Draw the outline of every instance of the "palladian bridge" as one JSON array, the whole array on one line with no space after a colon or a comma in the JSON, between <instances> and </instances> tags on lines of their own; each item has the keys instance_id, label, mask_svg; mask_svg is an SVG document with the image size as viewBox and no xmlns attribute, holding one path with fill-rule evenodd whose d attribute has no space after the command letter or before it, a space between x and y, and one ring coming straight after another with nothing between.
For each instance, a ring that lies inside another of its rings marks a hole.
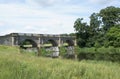
<instances>
[{"instance_id":1,"label":"palladian bridge","mask_svg":"<svg viewBox=\"0 0 120 79\"><path fill-rule=\"evenodd\" d=\"M71 36L67 35L66 36L60 35L44 34L40 34L26 33L10 33L12 34L3 35L5 36L0 36L0 45L6 45L15 46L19 46L25 48L23 45L25 42L29 42L32 46L32 48L37 48L41 49L40 48L45 46L45 44L47 45L48 43L51 44L51 47L54 52L53 51L52 56L59 56L59 47L64 46L66 44L69 51L69 53L74 53L74 46L76 46L76 40L75 36Z\"/></svg>"}]
</instances>

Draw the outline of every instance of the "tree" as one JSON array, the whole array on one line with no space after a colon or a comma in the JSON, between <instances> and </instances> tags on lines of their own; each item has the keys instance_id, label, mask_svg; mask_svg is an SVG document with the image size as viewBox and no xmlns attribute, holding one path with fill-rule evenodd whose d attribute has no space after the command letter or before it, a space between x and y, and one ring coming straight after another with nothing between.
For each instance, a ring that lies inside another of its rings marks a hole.
<instances>
[{"instance_id":1,"label":"tree","mask_svg":"<svg viewBox=\"0 0 120 79\"><path fill-rule=\"evenodd\" d=\"M88 30L89 36L89 38L86 46L91 47L93 47L94 46L97 39L98 39L99 33L101 30L100 31L101 27L100 29L101 20L99 18L98 13L93 13L92 15L91 13L90 20L90 25Z\"/></svg>"},{"instance_id":2,"label":"tree","mask_svg":"<svg viewBox=\"0 0 120 79\"><path fill-rule=\"evenodd\" d=\"M105 46L109 46L120 47L120 24L119 26L115 26L111 28L110 29L106 34L106 38L107 40L105 44L108 44Z\"/></svg>"},{"instance_id":3,"label":"tree","mask_svg":"<svg viewBox=\"0 0 120 79\"><path fill-rule=\"evenodd\" d=\"M99 13L93 13L90 17L90 29L93 31L98 31L100 28L101 20L98 18L100 18L98 14Z\"/></svg>"},{"instance_id":4,"label":"tree","mask_svg":"<svg viewBox=\"0 0 120 79\"><path fill-rule=\"evenodd\" d=\"M100 10L99 16L101 17L103 25L104 25L104 30L106 30L106 31L111 27L117 25L115 24L120 24L120 8L117 8L113 6L109 6L111 7L108 7L104 9Z\"/></svg>"},{"instance_id":5,"label":"tree","mask_svg":"<svg viewBox=\"0 0 120 79\"><path fill-rule=\"evenodd\" d=\"M75 36L77 34L73 33L68 34L71 36Z\"/></svg>"},{"instance_id":6,"label":"tree","mask_svg":"<svg viewBox=\"0 0 120 79\"><path fill-rule=\"evenodd\" d=\"M87 40L89 36L88 33L88 27L90 27L86 24L88 23L82 22L83 18L79 18L75 21L74 26L76 33L77 38L77 42L80 47L85 47L86 45Z\"/></svg>"},{"instance_id":7,"label":"tree","mask_svg":"<svg viewBox=\"0 0 120 79\"><path fill-rule=\"evenodd\" d=\"M76 32L77 42L80 47L91 47L95 46L96 47L100 47L104 45L105 46L109 46L120 47L120 36L119 36L120 30L118 30L120 27L120 8L114 7L115 6L111 6L104 9L101 9L99 13L95 13L91 14L90 19L90 25L86 25L88 24L86 22L82 22L83 18L79 18L75 21L74 26ZM115 35L119 34L118 36ZM116 28L113 28L114 27Z\"/></svg>"},{"instance_id":8,"label":"tree","mask_svg":"<svg viewBox=\"0 0 120 79\"><path fill-rule=\"evenodd\" d=\"M79 18L75 21L74 26L76 32L81 32L82 33L86 32L86 28L87 24L88 23L82 22L83 18Z\"/></svg>"}]
</instances>

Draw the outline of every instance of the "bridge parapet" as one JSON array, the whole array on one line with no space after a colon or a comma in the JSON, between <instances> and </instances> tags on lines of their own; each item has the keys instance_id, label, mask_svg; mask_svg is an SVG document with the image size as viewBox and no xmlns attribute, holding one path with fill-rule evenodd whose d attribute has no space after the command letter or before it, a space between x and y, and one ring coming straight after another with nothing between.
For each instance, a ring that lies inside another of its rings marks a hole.
<instances>
[{"instance_id":1,"label":"bridge parapet","mask_svg":"<svg viewBox=\"0 0 120 79\"><path fill-rule=\"evenodd\" d=\"M46 41L50 41L58 43L55 45L61 46L62 44L63 43L67 41L68 40L72 41L74 44L75 45L76 45L75 42L76 44L75 40L76 42L76 37L74 36L67 36L69 35L65 36L64 36L60 34L60 35L46 34L41 34L27 33L10 33L12 34L3 35L5 36L0 36L0 44L4 44L8 45L6 44L11 45L18 45L22 42L26 40L32 40L33 41L39 46L46 42Z\"/></svg>"}]
</instances>

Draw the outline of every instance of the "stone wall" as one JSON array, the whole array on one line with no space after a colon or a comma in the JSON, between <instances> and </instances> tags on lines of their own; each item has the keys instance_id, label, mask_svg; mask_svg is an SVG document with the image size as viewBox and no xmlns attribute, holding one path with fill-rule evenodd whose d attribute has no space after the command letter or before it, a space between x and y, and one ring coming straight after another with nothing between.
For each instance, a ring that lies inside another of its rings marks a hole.
<instances>
[{"instance_id":1,"label":"stone wall","mask_svg":"<svg viewBox=\"0 0 120 79\"><path fill-rule=\"evenodd\" d=\"M0 44L3 45L12 45L12 39L11 35L7 35L5 36L0 36Z\"/></svg>"}]
</instances>

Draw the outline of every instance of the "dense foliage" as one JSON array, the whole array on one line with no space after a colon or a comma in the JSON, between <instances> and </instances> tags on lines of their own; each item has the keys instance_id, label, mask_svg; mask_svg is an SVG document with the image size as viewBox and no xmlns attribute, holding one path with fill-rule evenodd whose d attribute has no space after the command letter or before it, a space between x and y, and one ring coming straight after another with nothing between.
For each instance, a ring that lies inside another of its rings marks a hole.
<instances>
[{"instance_id":1,"label":"dense foliage","mask_svg":"<svg viewBox=\"0 0 120 79\"><path fill-rule=\"evenodd\" d=\"M111 6L109 7L108 7L104 9L100 10L100 12L99 13L95 13L91 14L90 18L90 22L89 26L86 22L83 22L83 18L79 18L75 21L74 26L75 32L76 30L77 42L79 47L103 47L101 46L107 47L111 46L116 47L120 47L120 8L112 6Z\"/></svg>"},{"instance_id":2,"label":"dense foliage","mask_svg":"<svg viewBox=\"0 0 120 79\"><path fill-rule=\"evenodd\" d=\"M98 60L102 61L100 60L105 61L119 62L120 62L120 48L116 48L112 47L107 48L103 47L99 48L91 47L93 48L79 48L77 47L76 49L78 53L77 53L79 61L80 60Z\"/></svg>"}]
</instances>

